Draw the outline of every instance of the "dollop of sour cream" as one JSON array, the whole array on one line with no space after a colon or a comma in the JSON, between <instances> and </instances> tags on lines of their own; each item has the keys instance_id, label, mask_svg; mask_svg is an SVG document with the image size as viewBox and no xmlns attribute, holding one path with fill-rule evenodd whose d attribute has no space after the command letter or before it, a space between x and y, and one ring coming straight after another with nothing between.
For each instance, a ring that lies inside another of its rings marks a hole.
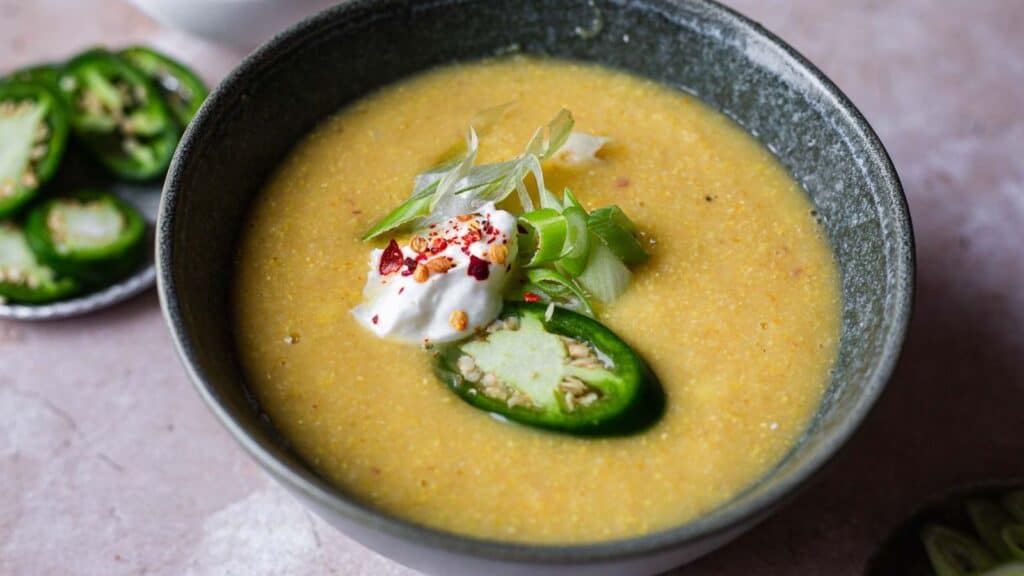
<instances>
[{"instance_id":1,"label":"dollop of sour cream","mask_svg":"<svg viewBox=\"0 0 1024 576\"><path fill-rule=\"evenodd\" d=\"M466 337L475 330L486 326L499 315L502 305L502 293L513 269L516 255L516 216L489 203L473 212L433 225L413 236L419 240L389 245L388 249L375 249L370 253L368 278L364 290L365 301L351 310L356 319L379 337L415 343L447 342Z\"/></svg>"}]
</instances>

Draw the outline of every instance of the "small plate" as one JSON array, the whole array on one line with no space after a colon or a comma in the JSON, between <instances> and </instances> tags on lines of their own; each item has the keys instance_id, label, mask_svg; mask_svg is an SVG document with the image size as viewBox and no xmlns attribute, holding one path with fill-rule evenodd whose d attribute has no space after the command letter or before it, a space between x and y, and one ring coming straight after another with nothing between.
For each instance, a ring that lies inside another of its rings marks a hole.
<instances>
[{"instance_id":1,"label":"small plate","mask_svg":"<svg viewBox=\"0 0 1024 576\"><path fill-rule=\"evenodd\" d=\"M934 572L921 539L921 532L926 524L938 524L973 534L974 532L965 510L965 502L971 498L993 498L1007 491L1024 488L1024 478L1010 478L963 486L944 492L930 498L896 528L879 545L865 567L864 576L886 576L894 574L905 576L934 576Z\"/></svg>"},{"instance_id":2,"label":"small plate","mask_svg":"<svg viewBox=\"0 0 1024 576\"><path fill-rule=\"evenodd\" d=\"M82 160L83 156L78 150L69 149L65 163L55 181L47 186L44 195L56 195L64 190L69 192L86 188L95 188L112 192L138 209L146 221L147 227L145 243L148 247L142 262L134 273L111 285L67 299L44 304L0 304L0 318L33 321L60 319L85 314L111 306L138 294L154 286L156 277L153 254L154 228L163 181L137 184L117 183L86 161Z\"/></svg>"}]
</instances>

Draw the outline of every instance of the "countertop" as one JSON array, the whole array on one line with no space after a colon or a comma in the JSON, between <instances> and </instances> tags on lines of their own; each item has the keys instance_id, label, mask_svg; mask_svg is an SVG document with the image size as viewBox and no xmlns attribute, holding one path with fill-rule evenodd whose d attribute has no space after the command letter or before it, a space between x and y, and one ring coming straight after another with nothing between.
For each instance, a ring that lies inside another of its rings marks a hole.
<instances>
[{"instance_id":1,"label":"countertop","mask_svg":"<svg viewBox=\"0 0 1024 576\"><path fill-rule=\"evenodd\" d=\"M903 0L899 1L735 0L730 3L792 44L831 77L868 117L892 155L909 197L917 238L919 286L916 311L903 360L883 399L853 441L822 477L781 512L726 547L673 575L861 574L865 560L885 533L929 494L966 482L1024 474L1024 118L1024 3L1014 0ZM391 575L414 574L351 541L308 512L277 486L238 448L198 398L177 359L153 290L113 309L79 319L43 324L0 322L0 574ZM215 81L242 55L162 28L125 2L0 0L0 71L44 59L62 58L92 43L150 42L194 64L208 80Z\"/></svg>"}]
</instances>

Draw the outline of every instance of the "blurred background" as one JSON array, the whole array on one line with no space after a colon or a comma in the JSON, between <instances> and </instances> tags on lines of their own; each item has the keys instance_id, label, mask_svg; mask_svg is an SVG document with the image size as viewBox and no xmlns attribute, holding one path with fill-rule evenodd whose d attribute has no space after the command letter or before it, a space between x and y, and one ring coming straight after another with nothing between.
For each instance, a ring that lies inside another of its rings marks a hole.
<instances>
[{"instance_id":1,"label":"blurred background","mask_svg":"<svg viewBox=\"0 0 1024 576\"><path fill-rule=\"evenodd\" d=\"M813 487L758 528L676 575L859 574L880 539L930 494L977 481L1024 476L1024 104L1024 3L1017 0L896 0L732 0L727 4L760 22L804 54L838 84L868 118L891 153L909 198L917 237L919 287L916 312L903 360L884 398L855 439ZM414 573L363 549L314 517L280 489L230 439L198 399L176 357L153 290L118 306L83 318L40 324L0 322L0 574L282 574L408 575ZM0 73L42 61L65 58L91 45L150 44L189 64L212 86L254 46L302 12L312 12L328 2L313 0L138 0L138 4L114 0L0 0ZM172 26L188 26L202 36L191 35Z\"/></svg>"}]
</instances>

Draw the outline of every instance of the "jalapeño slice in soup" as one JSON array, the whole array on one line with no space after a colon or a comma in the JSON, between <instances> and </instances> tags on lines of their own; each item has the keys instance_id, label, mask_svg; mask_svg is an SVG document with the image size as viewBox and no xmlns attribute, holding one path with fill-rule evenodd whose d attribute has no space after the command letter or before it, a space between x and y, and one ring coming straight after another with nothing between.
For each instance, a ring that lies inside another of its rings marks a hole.
<instances>
[{"instance_id":1,"label":"jalape\u00f1o slice in soup","mask_svg":"<svg viewBox=\"0 0 1024 576\"><path fill-rule=\"evenodd\" d=\"M637 413L657 386L654 376L639 356L623 341L607 328L592 318L549 304L525 303L507 303L498 319L483 332L466 341L446 347L438 354L437 373L459 396L472 405L521 423L562 431L599 433L622 431L635 426Z\"/></svg>"}]
</instances>

